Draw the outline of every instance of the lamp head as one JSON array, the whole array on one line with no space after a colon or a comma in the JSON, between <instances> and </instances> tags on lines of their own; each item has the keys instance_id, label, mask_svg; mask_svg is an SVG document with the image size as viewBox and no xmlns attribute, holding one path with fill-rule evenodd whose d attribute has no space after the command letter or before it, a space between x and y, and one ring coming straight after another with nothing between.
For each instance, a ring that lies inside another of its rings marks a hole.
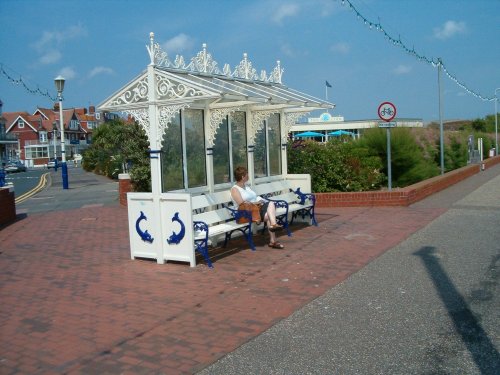
<instances>
[{"instance_id":1,"label":"lamp head","mask_svg":"<svg viewBox=\"0 0 500 375\"><path fill-rule=\"evenodd\" d=\"M65 79L60 75L54 79L55 84L56 88L56 89L59 94L63 92L64 89Z\"/></svg>"}]
</instances>

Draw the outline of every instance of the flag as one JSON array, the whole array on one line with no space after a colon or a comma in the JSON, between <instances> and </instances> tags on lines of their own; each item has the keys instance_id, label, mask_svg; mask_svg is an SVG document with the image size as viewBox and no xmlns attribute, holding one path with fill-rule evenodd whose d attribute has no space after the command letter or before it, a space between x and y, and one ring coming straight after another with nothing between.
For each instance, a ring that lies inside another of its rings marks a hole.
<instances>
[{"instance_id":1,"label":"flag","mask_svg":"<svg viewBox=\"0 0 500 375\"><path fill-rule=\"evenodd\" d=\"M330 88L333 86L327 81L325 81L326 87Z\"/></svg>"}]
</instances>

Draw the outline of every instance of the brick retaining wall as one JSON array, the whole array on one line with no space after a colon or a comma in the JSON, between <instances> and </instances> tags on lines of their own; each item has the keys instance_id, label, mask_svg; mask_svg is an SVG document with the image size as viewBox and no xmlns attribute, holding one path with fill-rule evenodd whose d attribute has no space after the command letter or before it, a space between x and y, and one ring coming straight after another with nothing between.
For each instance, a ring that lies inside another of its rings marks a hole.
<instances>
[{"instance_id":1,"label":"brick retaining wall","mask_svg":"<svg viewBox=\"0 0 500 375\"><path fill-rule=\"evenodd\" d=\"M0 226L15 221L16 217L15 197L14 188L11 186L0 187Z\"/></svg>"},{"instance_id":2,"label":"brick retaining wall","mask_svg":"<svg viewBox=\"0 0 500 375\"><path fill-rule=\"evenodd\" d=\"M123 174L119 174L119 199L120 205L125 206L127 206L127 193L132 191L131 179L130 178L129 174L125 173Z\"/></svg>"},{"instance_id":3,"label":"brick retaining wall","mask_svg":"<svg viewBox=\"0 0 500 375\"><path fill-rule=\"evenodd\" d=\"M438 192L448 187L481 171L481 166L477 164L473 164L420 182L401 189L395 189L391 191L345 192L323 193L315 193L316 197L316 207L337 207L370 206L407 206L416 202L430 195ZM500 155L486 159L483 164L485 169L489 168L500 163Z\"/></svg>"}]
</instances>

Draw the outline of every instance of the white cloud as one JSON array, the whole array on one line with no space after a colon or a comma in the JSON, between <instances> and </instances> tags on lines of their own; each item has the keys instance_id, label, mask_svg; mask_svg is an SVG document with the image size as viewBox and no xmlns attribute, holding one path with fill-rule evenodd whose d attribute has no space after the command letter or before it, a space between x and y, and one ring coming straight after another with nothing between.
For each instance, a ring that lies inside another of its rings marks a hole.
<instances>
[{"instance_id":1,"label":"white cloud","mask_svg":"<svg viewBox=\"0 0 500 375\"><path fill-rule=\"evenodd\" d=\"M163 43L162 48L169 53L180 53L184 51L192 49L194 45L194 40L186 34L182 33L174 37Z\"/></svg>"},{"instance_id":2,"label":"white cloud","mask_svg":"<svg viewBox=\"0 0 500 375\"><path fill-rule=\"evenodd\" d=\"M62 42L84 36L88 35L86 29L80 24L78 25L72 26L65 30L61 31L44 31L40 39L33 44L35 49L40 52L49 47L56 45L60 45Z\"/></svg>"},{"instance_id":3,"label":"white cloud","mask_svg":"<svg viewBox=\"0 0 500 375\"><path fill-rule=\"evenodd\" d=\"M291 46L287 43L288 44L283 44L280 48L281 52L285 55L290 57L294 57L295 55L295 54Z\"/></svg>"},{"instance_id":4,"label":"white cloud","mask_svg":"<svg viewBox=\"0 0 500 375\"><path fill-rule=\"evenodd\" d=\"M404 65L399 65L393 70L394 74L399 75L406 74L410 73L412 69L410 66Z\"/></svg>"},{"instance_id":5,"label":"white cloud","mask_svg":"<svg viewBox=\"0 0 500 375\"><path fill-rule=\"evenodd\" d=\"M349 53L350 51L350 47L347 43L341 42L340 42L331 46L330 49L333 53L334 52L345 55Z\"/></svg>"},{"instance_id":6,"label":"white cloud","mask_svg":"<svg viewBox=\"0 0 500 375\"><path fill-rule=\"evenodd\" d=\"M76 73L72 67L64 67L59 71L58 75L60 75L66 79L67 81L76 77Z\"/></svg>"},{"instance_id":7,"label":"white cloud","mask_svg":"<svg viewBox=\"0 0 500 375\"><path fill-rule=\"evenodd\" d=\"M466 33L467 29L465 22L462 21L460 22L450 20L445 22L443 26L434 29L434 37L443 40L448 39L458 34L462 34Z\"/></svg>"},{"instance_id":8,"label":"white cloud","mask_svg":"<svg viewBox=\"0 0 500 375\"><path fill-rule=\"evenodd\" d=\"M40 54L39 61L42 64L52 64L58 62L62 57L60 50L61 45L65 42L77 38L82 37L87 35L87 30L80 24L79 24L60 31L43 31L41 37L31 46Z\"/></svg>"},{"instance_id":9,"label":"white cloud","mask_svg":"<svg viewBox=\"0 0 500 375\"><path fill-rule=\"evenodd\" d=\"M61 55L60 51L56 50L52 50L48 51L40 57L39 61L43 64L50 64L58 62L61 58L62 55Z\"/></svg>"},{"instance_id":10,"label":"white cloud","mask_svg":"<svg viewBox=\"0 0 500 375\"><path fill-rule=\"evenodd\" d=\"M295 4L282 4L276 11L272 18L272 19L275 23L282 24L282 21L287 17L292 17L298 14L299 10L299 6Z\"/></svg>"},{"instance_id":11,"label":"white cloud","mask_svg":"<svg viewBox=\"0 0 500 375\"><path fill-rule=\"evenodd\" d=\"M314 6L320 9L321 18L322 17L328 17L334 13L339 6L340 5L330 0L320 0L318 5L313 3Z\"/></svg>"},{"instance_id":12,"label":"white cloud","mask_svg":"<svg viewBox=\"0 0 500 375\"><path fill-rule=\"evenodd\" d=\"M88 77L89 78L91 78L97 75L102 74L114 74L114 70L110 68L101 66L99 66L94 68L89 72Z\"/></svg>"}]
</instances>

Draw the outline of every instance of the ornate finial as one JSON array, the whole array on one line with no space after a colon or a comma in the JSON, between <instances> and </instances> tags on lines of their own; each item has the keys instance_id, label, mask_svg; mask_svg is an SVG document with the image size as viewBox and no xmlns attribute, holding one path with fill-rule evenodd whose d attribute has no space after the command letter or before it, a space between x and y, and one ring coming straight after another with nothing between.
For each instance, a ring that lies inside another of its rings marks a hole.
<instances>
[{"instance_id":1,"label":"ornate finial","mask_svg":"<svg viewBox=\"0 0 500 375\"><path fill-rule=\"evenodd\" d=\"M154 65L155 61L155 53L154 36L154 32L150 32L150 45L146 47L149 53L150 57L150 64L153 65Z\"/></svg>"},{"instance_id":2,"label":"ornate finial","mask_svg":"<svg viewBox=\"0 0 500 375\"><path fill-rule=\"evenodd\" d=\"M277 60L277 65L272 72L268 80L270 82L279 83L281 84L282 83L282 79L283 69L282 69L280 64L280 60Z\"/></svg>"},{"instance_id":3,"label":"ornate finial","mask_svg":"<svg viewBox=\"0 0 500 375\"><path fill-rule=\"evenodd\" d=\"M208 72L207 71L208 60L207 55L207 45L208 44L204 43L202 45L202 60L203 58L202 64L202 68L204 73Z\"/></svg>"},{"instance_id":4,"label":"ornate finial","mask_svg":"<svg viewBox=\"0 0 500 375\"><path fill-rule=\"evenodd\" d=\"M248 60L248 55L247 53L243 53L243 59L238 66L233 74L233 76L246 79L257 79L258 77L256 73L256 70L252 67L252 63Z\"/></svg>"}]
</instances>

